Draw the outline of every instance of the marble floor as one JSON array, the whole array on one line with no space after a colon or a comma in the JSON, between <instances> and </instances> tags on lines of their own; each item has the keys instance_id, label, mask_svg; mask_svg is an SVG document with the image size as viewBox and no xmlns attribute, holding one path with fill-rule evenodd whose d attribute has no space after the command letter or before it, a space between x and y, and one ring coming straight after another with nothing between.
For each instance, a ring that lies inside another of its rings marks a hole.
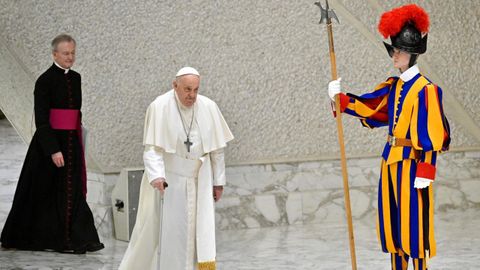
<instances>
[{"instance_id":1,"label":"marble floor","mask_svg":"<svg viewBox=\"0 0 480 270\"><path fill-rule=\"evenodd\" d=\"M309 225L240 230L222 231L218 232L218 270L284 270L303 269L307 270L330 269L351 269L346 229L344 225L334 225L315 224ZM453 212L442 215L437 222L437 238L438 256L430 260L430 269L463 269L478 269L480 258L478 251L480 244L480 211ZM0 269L36 269L40 270L53 269L117 269L127 243L110 239L104 239L106 248L100 252L83 255L68 255L49 252L37 252L0 250ZM380 252L377 244L374 226L372 222L361 222L355 225L356 252L358 269L372 270L389 269L388 256Z\"/></svg>"},{"instance_id":2,"label":"marble floor","mask_svg":"<svg viewBox=\"0 0 480 270\"><path fill-rule=\"evenodd\" d=\"M218 269L223 270L275 270L300 269L310 270L327 269L351 269L349 248L345 224L322 223L324 224L315 224L240 230L223 230L217 232L217 251ZM430 269L477 269L480 264L480 256L477 251L480 243L480 207L464 210L445 210L436 214L436 231L438 255L430 261ZM105 250L84 255L70 255L47 252L16 251L0 249L0 269L36 269L40 270L55 269L117 269L128 243L111 239L102 239L106 246ZM11 182L17 179L26 149L26 147L6 120L0 120L0 227L4 224L13 192ZM354 223L357 261L358 269L379 270L389 269L389 256L380 251L377 242L373 215L368 215Z\"/></svg>"}]
</instances>

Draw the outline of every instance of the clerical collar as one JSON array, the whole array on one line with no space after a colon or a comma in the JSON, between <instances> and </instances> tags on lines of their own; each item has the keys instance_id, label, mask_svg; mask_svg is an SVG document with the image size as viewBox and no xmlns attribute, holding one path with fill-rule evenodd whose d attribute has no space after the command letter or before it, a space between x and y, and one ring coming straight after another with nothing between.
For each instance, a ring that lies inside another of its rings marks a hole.
<instances>
[{"instance_id":1,"label":"clerical collar","mask_svg":"<svg viewBox=\"0 0 480 270\"><path fill-rule=\"evenodd\" d=\"M63 70L64 70L64 74L67 74L69 71L69 69L66 69L62 67L57 63L54 61L54 64L59 68Z\"/></svg>"},{"instance_id":2,"label":"clerical collar","mask_svg":"<svg viewBox=\"0 0 480 270\"><path fill-rule=\"evenodd\" d=\"M400 79L405 82L407 82L411 80L413 78L419 73L419 69L417 65L414 65L408 69L400 75Z\"/></svg>"}]
</instances>

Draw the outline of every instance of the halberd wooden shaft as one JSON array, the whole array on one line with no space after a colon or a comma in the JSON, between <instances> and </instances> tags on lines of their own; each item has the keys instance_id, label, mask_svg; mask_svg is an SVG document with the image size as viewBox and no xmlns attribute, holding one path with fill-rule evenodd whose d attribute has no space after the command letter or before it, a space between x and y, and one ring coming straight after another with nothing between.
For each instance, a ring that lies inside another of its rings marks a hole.
<instances>
[{"instance_id":1,"label":"halberd wooden shaft","mask_svg":"<svg viewBox=\"0 0 480 270\"><path fill-rule=\"evenodd\" d=\"M342 118L340 103L340 96L338 93L335 97L335 103L336 119L340 152L344 192L345 203L345 207L347 219L349 238L350 251L352 268L353 270L357 270L353 227L351 207L350 197L349 192L349 187L347 167L345 149L343 129ZM332 25L330 17L327 20L327 28L329 43L329 49L331 68L332 80L337 80L336 60L334 48L333 35Z\"/></svg>"}]
</instances>

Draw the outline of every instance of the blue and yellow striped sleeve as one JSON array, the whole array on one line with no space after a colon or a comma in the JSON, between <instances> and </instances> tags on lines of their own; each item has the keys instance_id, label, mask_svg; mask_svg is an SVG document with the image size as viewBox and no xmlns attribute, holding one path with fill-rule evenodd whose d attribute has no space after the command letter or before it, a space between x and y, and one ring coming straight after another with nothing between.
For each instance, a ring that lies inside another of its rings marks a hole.
<instances>
[{"instance_id":1,"label":"blue and yellow striped sleeve","mask_svg":"<svg viewBox=\"0 0 480 270\"><path fill-rule=\"evenodd\" d=\"M418 95L418 103L414 107L411 124L410 131L413 147L417 150L421 150L421 158L417 166L417 177L420 177L434 180L436 172L436 160L438 152L447 149L450 141L450 134L448 123L443 111L442 100L442 92L441 88L433 84L429 84L422 89Z\"/></svg>"},{"instance_id":2,"label":"blue and yellow striped sleeve","mask_svg":"<svg viewBox=\"0 0 480 270\"><path fill-rule=\"evenodd\" d=\"M384 82L378 85L373 92L358 96L351 94L341 94L340 99L340 106L342 112L359 118L362 124L367 127L372 128L384 126L388 125L388 94L392 84L399 78L391 77Z\"/></svg>"}]
</instances>

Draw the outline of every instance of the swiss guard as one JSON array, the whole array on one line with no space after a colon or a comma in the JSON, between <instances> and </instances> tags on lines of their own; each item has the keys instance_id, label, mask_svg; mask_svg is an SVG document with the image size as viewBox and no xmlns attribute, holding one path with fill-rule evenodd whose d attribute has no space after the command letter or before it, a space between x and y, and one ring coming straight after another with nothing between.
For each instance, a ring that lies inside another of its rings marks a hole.
<instances>
[{"instance_id":1,"label":"swiss guard","mask_svg":"<svg viewBox=\"0 0 480 270\"><path fill-rule=\"evenodd\" d=\"M433 184L436 172L436 160L439 152L448 150L450 139L450 132L448 122L444 114L442 102L442 90L421 73L416 63L420 55L427 51L427 34L429 27L429 16L422 8L414 4L408 4L384 13L377 28L384 38L390 38L391 44L384 42L388 55L392 58L394 67L400 71L400 77L393 76L376 86L373 92L359 96L341 93L340 79L329 82L328 90L329 95L333 101L336 94L340 95L341 111L359 118L363 126L370 128L388 126L388 134L382 156L378 195L377 233L383 251L391 254L392 270L407 270L410 257L416 270L427 270L427 260L436 255L436 245L434 235L434 219Z\"/></svg>"}]
</instances>

